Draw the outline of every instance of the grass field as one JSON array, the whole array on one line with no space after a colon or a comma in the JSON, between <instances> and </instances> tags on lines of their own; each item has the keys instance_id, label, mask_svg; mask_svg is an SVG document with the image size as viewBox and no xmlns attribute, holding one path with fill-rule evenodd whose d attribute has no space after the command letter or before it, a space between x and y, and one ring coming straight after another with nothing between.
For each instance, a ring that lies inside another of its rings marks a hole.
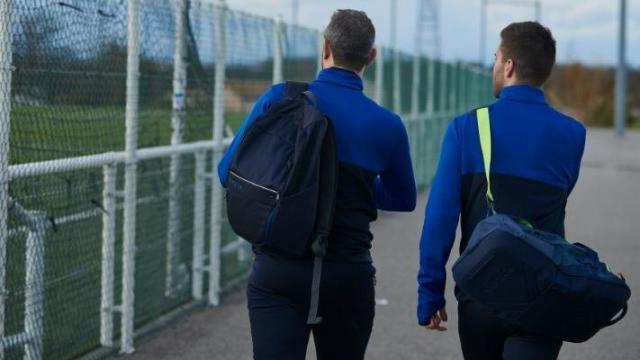
<instances>
[{"instance_id":1,"label":"grass field","mask_svg":"<svg viewBox=\"0 0 640 360\"><path fill-rule=\"evenodd\" d=\"M15 164L93 154L109 151L124 150L125 140L125 114L124 107L56 106L13 106L11 116L11 129L10 140L11 146L10 163ZM171 108L149 108L141 107L139 115L138 148L166 145L170 144L171 134ZM212 139L212 127L213 121L211 111L192 111L188 109L184 129L184 142L188 142ZM225 116L226 122L234 131L240 126L246 114L232 113Z\"/></svg>"}]
</instances>

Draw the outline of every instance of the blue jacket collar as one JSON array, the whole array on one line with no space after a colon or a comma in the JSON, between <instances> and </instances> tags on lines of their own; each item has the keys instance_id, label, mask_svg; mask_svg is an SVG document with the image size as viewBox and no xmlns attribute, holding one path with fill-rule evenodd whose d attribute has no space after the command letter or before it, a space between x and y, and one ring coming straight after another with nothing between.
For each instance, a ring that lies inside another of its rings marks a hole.
<instances>
[{"instance_id":1,"label":"blue jacket collar","mask_svg":"<svg viewBox=\"0 0 640 360\"><path fill-rule=\"evenodd\" d=\"M317 81L322 82L329 83L361 91L363 90L363 82L361 77L356 73L352 71L335 67L323 69L317 76Z\"/></svg>"},{"instance_id":2,"label":"blue jacket collar","mask_svg":"<svg viewBox=\"0 0 640 360\"><path fill-rule=\"evenodd\" d=\"M543 91L539 88L524 84L517 85L513 85L509 86L503 88L499 96L500 99L513 100L513 101L530 102L546 104L546 102Z\"/></svg>"}]
</instances>

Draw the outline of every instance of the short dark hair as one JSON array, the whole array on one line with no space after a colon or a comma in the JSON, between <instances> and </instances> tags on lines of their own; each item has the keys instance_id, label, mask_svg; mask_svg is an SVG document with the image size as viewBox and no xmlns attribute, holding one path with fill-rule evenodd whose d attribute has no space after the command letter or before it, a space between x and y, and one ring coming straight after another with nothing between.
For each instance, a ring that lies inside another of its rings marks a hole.
<instances>
[{"instance_id":1,"label":"short dark hair","mask_svg":"<svg viewBox=\"0 0 640 360\"><path fill-rule=\"evenodd\" d=\"M345 10L338 10L333 13L329 25L325 28L324 36L327 41L332 52L335 64L353 70L360 70L367 65L370 53L374 45L375 39L375 29L371 21L365 12L361 11L347 9Z\"/></svg>"},{"instance_id":2,"label":"short dark hair","mask_svg":"<svg viewBox=\"0 0 640 360\"><path fill-rule=\"evenodd\" d=\"M549 77L555 63L556 53L556 42L550 30L539 23L529 21L523 22L513 23L504 28L501 32L501 48L504 60L512 59L515 64L516 73L519 80L530 83L537 86L541 86Z\"/></svg>"}]
</instances>

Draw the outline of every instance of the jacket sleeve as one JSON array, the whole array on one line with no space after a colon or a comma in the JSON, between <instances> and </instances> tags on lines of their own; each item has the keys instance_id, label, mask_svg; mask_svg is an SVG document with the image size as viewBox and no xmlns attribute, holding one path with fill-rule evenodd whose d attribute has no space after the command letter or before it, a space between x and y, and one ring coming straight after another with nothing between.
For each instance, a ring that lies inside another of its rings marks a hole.
<instances>
[{"instance_id":1,"label":"jacket sleeve","mask_svg":"<svg viewBox=\"0 0 640 360\"><path fill-rule=\"evenodd\" d=\"M268 109L271 105L273 103L281 99L284 95L284 84L279 84L271 87L258 99L249 115L245 119L242 125L236 134L232 142L218 165L218 174L221 184L226 188L229 167L235 153L243 138L247 128L258 117Z\"/></svg>"},{"instance_id":2,"label":"jacket sleeve","mask_svg":"<svg viewBox=\"0 0 640 360\"><path fill-rule=\"evenodd\" d=\"M416 187L413 170L407 133L406 129L399 118L398 119L401 128L395 148L392 152L386 168L375 180L375 198L378 209L388 211L414 211L416 204Z\"/></svg>"},{"instance_id":3,"label":"jacket sleeve","mask_svg":"<svg viewBox=\"0 0 640 360\"><path fill-rule=\"evenodd\" d=\"M586 128L581 126L578 138L577 152L577 157L575 160L575 164L572 173L573 177L569 187L568 191L569 195L573 190L578 180L580 171L581 164L585 148L586 138Z\"/></svg>"},{"instance_id":4,"label":"jacket sleeve","mask_svg":"<svg viewBox=\"0 0 640 360\"><path fill-rule=\"evenodd\" d=\"M419 324L426 325L437 311L445 306L444 294L446 279L446 265L453 245L461 209L461 148L454 121L449 124L442 143L439 163L433 185L430 191L420 243L420 268L418 274L418 301L417 314Z\"/></svg>"}]
</instances>

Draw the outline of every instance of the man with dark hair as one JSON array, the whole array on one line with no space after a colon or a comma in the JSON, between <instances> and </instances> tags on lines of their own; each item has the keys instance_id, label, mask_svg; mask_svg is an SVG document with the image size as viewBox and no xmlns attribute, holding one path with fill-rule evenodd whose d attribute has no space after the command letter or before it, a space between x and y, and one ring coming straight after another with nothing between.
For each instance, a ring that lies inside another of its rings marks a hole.
<instances>
[{"instance_id":1,"label":"man with dark hair","mask_svg":"<svg viewBox=\"0 0 640 360\"><path fill-rule=\"evenodd\" d=\"M517 76L518 82L527 83L533 86L538 87L542 86L550 75L555 63L556 51L556 43L549 29L533 22L523 22L521 23L513 23L504 28L501 32L501 45L497 48L496 57L500 56L502 61L496 61L498 67L494 69L494 94L497 98L500 92L508 78L497 74L495 70L501 70L500 65L505 64L510 60L517 64Z\"/></svg>"},{"instance_id":2,"label":"man with dark hair","mask_svg":"<svg viewBox=\"0 0 640 360\"><path fill-rule=\"evenodd\" d=\"M416 191L406 130L399 116L378 105L363 93L362 73L376 56L374 26L364 12L351 10L337 10L326 29L322 52L322 70L307 88L316 96L318 109L329 118L335 131L339 170L334 220L323 265L318 316L323 319L320 325L307 325L313 265L313 257L293 258L270 252L262 248L254 248L255 260L247 290L248 305L255 359L284 360L299 360L305 358L309 335L313 333L318 360L363 360L373 323L375 302L374 295L375 273L370 252L372 237L369 224L376 219L378 209L390 211L413 211L416 200ZM229 164L243 138L245 130L258 116L285 97L285 84L278 84L271 87L257 102L218 167L221 182L226 185Z\"/></svg>"},{"instance_id":3,"label":"man with dark hair","mask_svg":"<svg viewBox=\"0 0 640 360\"><path fill-rule=\"evenodd\" d=\"M529 221L535 228L564 236L565 209L569 195L576 184L585 143L586 130L579 122L555 110L548 105L540 88L550 75L555 61L555 42L549 30L535 21L509 24L501 33L501 42L497 48L493 73L494 93L498 100L488 107L493 151L491 161L490 176L493 192L493 204L496 211L520 217ZM474 111L453 119L445 133L437 172L429 197L420 245L420 269L418 275L418 323L430 330L445 331L441 323L447 321L444 294L447 262L454 242L458 220L461 216L460 253L464 250L476 225L490 213L483 159L478 130L478 119ZM532 359L538 360L557 359L562 342L533 335L514 328L496 317L491 311L456 288L455 292L458 303L458 328L465 360Z\"/></svg>"}]
</instances>

